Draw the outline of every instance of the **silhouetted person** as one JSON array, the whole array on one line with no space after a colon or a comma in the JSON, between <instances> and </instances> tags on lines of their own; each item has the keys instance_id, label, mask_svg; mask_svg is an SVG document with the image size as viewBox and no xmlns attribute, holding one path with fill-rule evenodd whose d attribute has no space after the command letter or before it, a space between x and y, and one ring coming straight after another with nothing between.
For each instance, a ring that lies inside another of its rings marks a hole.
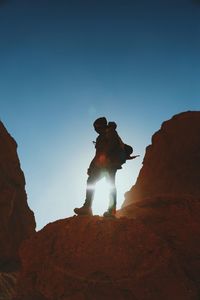
<instances>
[{"instance_id":1,"label":"silhouetted person","mask_svg":"<svg viewBox=\"0 0 200 300\"><path fill-rule=\"evenodd\" d=\"M79 215L92 215L92 203L95 189L95 185L101 178L105 177L110 184L109 203L108 210L104 213L104 217L114 217L116 212L116 195L115 176L118 169L121 169L121 165L128 159L136 158L128 156L125 150L125 146L119 136L116 130L117 126L115 122L109 122L107 125L107 121L105 117L101 117L96 120L93 125L95 130L99 135L96 140L95 144L96 152L95 156L90 165L88 169L88 174L89 176L87 181L86 198L84 203L81 208L75 208L74 212ZM133 148L129 146L131 149Z\"/></svg>"}]
</instances>

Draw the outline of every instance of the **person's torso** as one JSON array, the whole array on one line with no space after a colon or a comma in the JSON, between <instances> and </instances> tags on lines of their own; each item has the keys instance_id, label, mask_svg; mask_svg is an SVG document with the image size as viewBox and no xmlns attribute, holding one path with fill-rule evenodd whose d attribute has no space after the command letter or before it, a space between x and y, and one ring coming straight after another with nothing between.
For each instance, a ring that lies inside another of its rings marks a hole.
<instances>
[{"instance_id":1,"label":"person's torso","mask_svg":"<svg viewBox=\"0 0 200 300\"><path fill-rule=\"evenodd\" d=\"M105 131L105 133L99 135L96 140L96 154L95 156L96 164L101 167L107 167L120 168L121 166L121 160L120 155L123 146L120 138L115 130L108 130L110 131Z\"/></svg>"}]
</instances>

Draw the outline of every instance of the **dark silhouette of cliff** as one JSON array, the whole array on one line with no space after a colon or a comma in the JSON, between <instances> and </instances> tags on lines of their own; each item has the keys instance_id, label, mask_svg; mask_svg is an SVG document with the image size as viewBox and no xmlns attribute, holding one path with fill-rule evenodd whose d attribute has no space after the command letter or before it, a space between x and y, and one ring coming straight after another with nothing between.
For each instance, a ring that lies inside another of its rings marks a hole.
<instances>
[{"instance_id":1,"label":"dark silhouette of cliff","mask_svg":"<svg viewBox=\"0 0 200 300\"><path fill-rule=\"evenodd\" d=\"M17 144L7 131L1 121L0 123L0 299L4 299L8 300L11 299L15 285L19 268L20 268L19 252L19 248L22 242L32 234L35 232L35 221L34 216L27 203L27 197L25 189L25 182L24 175L20 167L20 164L17 153Z\"/></svg>"},{"instance_id":2,"label":"dark silhouette of cliff","mask_svg":"<svg viewBox=\"0 0 200 300\"><path fill-rule=\"evenodd\" d=\"M0 269L4 267L7 262L16 261L18 260L18 248L22 241L32 234L35 230L35 221L34 216L27 203L27 197L25 189L25 180L24 175L20 167L20 164L17 153L17 144L7 131L2 123L0 121L0 208L0 258Z\"/></svg>"}]
</instances>

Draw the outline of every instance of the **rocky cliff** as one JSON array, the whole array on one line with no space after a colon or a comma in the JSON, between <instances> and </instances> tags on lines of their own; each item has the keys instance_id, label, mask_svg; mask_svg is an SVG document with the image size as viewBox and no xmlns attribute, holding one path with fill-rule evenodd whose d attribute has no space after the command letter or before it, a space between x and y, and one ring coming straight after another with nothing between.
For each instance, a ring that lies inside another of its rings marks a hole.
<instances>
[{"instance_id":1,"label":"rocky cliff","mask_svg":"<svg viewBox=\"0 0 200 300\"><path fill-rule=\"evenodd\" d=\"M200 112L196 111L197 112L186 112L176 115L171 119L163 123L160 130L153 135L152 140L152 144L146 148L146 152L143 163L143 166L140 172L136 183L130 191L126 194L126 198L123 207L146 198L151 198L160 195L179 195L200 196L200 125Z\"/></svg>"},{"instance_id":2,"label":"rocky cliff","mask_svg":"<svg viewBox=\"0 0 200 300\"><path fill-rule=\"evenodd\" d=\"M22 264L22 269L19 279L15 300L105 300L109 299L122 300L200 300L200 187L199 183L200 173L200 112L187 112L176 116L162 125L161 129L152 137L152 145L147 148L143 166L135 185L128 194L123 208L117 213L118 219L106 219L98 216L90 217L73 217L52 223L33 235L23 243L20 252Z\"/></svg>"},{"instance_id":3,"label":"rocky cliff","mask_svg":"<svg viewBox=\"0 0 200 300\"><path fill-rule=\"evenodd\" d=\"M21 169L17 153L17 144L7 131L1 121L0 123L0 272L3 271L10 270L15 267L19 259L18 250L21 242L31 235L35 230L35 221L34 216L27 203L27 196L25 190L25 182L24 175Z\"/></svg>"},{"instance_id":4,"label":"rocky cliff","mask_svg":"<svg viewBox=\"0 0 200 300\"><path fill-rule=\"evenodd\" d=\"M81 300L85 299L90 300L151 300L170 299L183 300L196 299L197 289L194 283L184 269L182 259L179 255L179 251L170 246L168 241L160 237L140 221L136 220L123 218L114 220L100 217L74 217L58 221L48 225L25 242L21 248L22 270L18 288L18 300ZM179 248L185 246L183 241Z\"/></svg>"}]
</instances>

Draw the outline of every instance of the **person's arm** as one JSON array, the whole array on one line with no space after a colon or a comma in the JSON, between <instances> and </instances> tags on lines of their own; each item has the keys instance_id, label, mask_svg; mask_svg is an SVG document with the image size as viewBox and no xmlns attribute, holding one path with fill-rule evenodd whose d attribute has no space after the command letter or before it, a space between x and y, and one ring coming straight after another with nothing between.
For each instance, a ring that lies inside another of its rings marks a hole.
<instances>
[{"instance_id":1,"label":"person's arm","mask_svg":"<svg viewBox=\"0 0 200 300\"><path fill-rule=\"evenodd\" d=\"M88 170L87 171L87 175L90 175L92 170L95 168L95 157L94 157L89 166Z\"/></svg>"}]
</instances>

